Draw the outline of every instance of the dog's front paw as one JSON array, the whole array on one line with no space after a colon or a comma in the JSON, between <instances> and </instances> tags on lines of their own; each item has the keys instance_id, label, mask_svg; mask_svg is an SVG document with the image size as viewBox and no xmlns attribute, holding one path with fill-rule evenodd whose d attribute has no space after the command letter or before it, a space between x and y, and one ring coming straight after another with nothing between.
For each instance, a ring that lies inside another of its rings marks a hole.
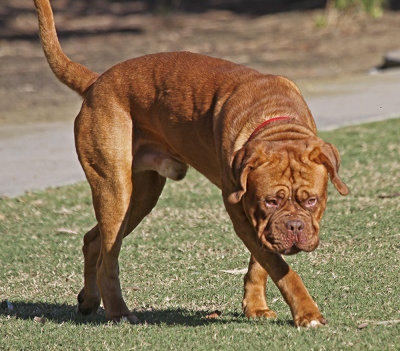
<instances>
[{"instance_id":1,"label":"dog's front paw","mask_svg":"<svg viewBox=\"0 0 400 351\"><path fill-rule=\"evenodd\" d=\"M88 315L91 314L96 313L100 305L101 300L99 296L94 296L90 298L91 297L85 296L85 294L84 289L82 289L78 295L77 297L78 303L77 308L77 312L78 312L84 315Z\"/></svg>"},{"instance_id":2,"label":"dog's front paw","mask_svg":"<svg viewBox=\"0 0 400 351\"><path fill-rule=\"evenodd\" d=\"M327 320L318 312L319 313L309 313L301 316L297 316L294 320L294 323L296 327L301 328L299 327L312 328L319 327L324 325L327 324Z\"/></svg>"},{"instance_id":3,"label":"dog's front paw","mask_svg":"<svg viewBox=\"0 0 400 351\"><path fill-rule=\"evenodd\" d=\"M268 308L263 308L265 309L259 308L260 309L255 308L251 309L246 308L244 312L247 318L275 318L277 317L276 313L272 310Z\"/></svg>"},{"instance_id":4,"label":"dog's front paw","mask_svg":"<svg viewBox=\"0 0 400 351\"><path fill-rule=\"evenodd\" d=\"M243 311L247 318L276 318L277 316L275 312L273 310L269 309L265 302L261 302L256 300L251 300L247 298L244 298L242 305Z\"/></svg>"}]
</instances>

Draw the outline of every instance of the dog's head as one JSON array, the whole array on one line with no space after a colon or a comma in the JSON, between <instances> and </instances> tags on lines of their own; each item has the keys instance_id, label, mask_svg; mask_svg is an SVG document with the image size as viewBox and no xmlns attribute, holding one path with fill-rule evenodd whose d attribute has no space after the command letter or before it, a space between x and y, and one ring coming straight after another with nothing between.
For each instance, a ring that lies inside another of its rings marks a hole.
<instances>
[{"instance_id":1,"label":"dog's head","mask_svg":"<svg viewBox=\"0 0 400 351\"><path fill-rule=\"evenodd\" d=\"M254 140L249 142L242 148L235 153L232 162L232 171L236 189L228 196L228 202L232 204L241 203L248 219L255 229L263 247L270 251L287 255L296 253L300 251L313 251L319 244L319 223L325 209L327 198L327 186L328 176L341 195L348 195L348 188L339 177L338 172L340 161L339 153L333 145L326 143L317 137L310 137L301 140L277 141Z\"/></svg>"}]
</instances>

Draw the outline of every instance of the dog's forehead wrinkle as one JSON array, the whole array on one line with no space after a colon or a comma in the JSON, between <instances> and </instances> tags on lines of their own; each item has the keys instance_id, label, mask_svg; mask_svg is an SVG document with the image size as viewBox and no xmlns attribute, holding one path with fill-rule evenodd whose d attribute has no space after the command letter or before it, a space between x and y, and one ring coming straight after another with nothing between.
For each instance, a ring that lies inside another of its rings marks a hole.
<instances>
[{"instance_id":1,"label":"dog's forehead wrinkle","mask_svg":"<svg viewBox=\"0 0 400 351\"><path fill-rule=\"evenodd\" d=\"M293 162L284 159L282 162L275 162L274 172L271 174L272 165L262 166L257 170L264 173L263 183L256 183L256 191L261 203L267 196L274 196L296 200L303 200L308 197L317 194L320 187L312 181L314 172L312 167L308 167L305 169L298 165L293 166ZM261 185L257 190L257 185ZM273 176L274 174L278 176Z\"/></svg>"},{"instance_id":2,"label":"dog's forehead wrinkle","mask_svg":"<svg viewBox=\"0 0 400 351\"><path fill-rule=\"evenodd\" d=\"M312 174L312 170L310 166L309 162L304 162L299 153L294 150L281 150L277 156L273 164L274 168L274 171L280 174L281 178L288 179L291 183L295 183L299 182L302 183Z\"/></svg>"},{"instance_id":3,"label":"dog's forehead wrinkle","mask_svg":"<svg viewBox=\"0 0 400 351\"><path fill-rule=\"evenodd\" d=\"M292 150L282 149L271 151L269 158L264 156L259 159L261 164L258 168L258 172L263 172L266 179L270 181L272 186L274 183L279 184L285 180L294 185L303 185L309 183L308 178L312 178L313 172L312 162L304 163L299 154Z\"/></svg>"}]
</instances>

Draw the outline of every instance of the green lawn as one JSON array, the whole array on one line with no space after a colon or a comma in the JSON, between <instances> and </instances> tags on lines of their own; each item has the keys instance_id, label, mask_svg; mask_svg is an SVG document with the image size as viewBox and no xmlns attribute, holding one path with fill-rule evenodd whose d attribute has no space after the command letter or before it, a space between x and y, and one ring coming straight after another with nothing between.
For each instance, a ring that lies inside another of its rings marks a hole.
<instances>
[{"instance_id":1,"label":"green lawn","mask_svg":"<svg viewBox=\"0 0 400 351\"><path fill-rule=\"evenodd\" d=\"M125 239L120 258L122 287L127 304L135 311L142 324L133 326L126 323L115 325L106 323L102 309L97 316L85 318L75 314L76 295L82 286L83 261L81 247L83 234L94 225L94 218L88 186L84 183L26 195L15 199L0 199L0 350L280 350L400 350L400 182L400 118L378 123L349 127L319 134L326 140L336 144L342 155L341 175L351 190L350 196L342 197L330 186L328 206L321 227L321 246L315 251L286 258L302 278L329 323L323 328L298 330L292 325L290 312L276 287L269 281L267 294L270 307L278 313L277 320L248 320L241 314L242 283L243 275L223 272L246 268L249 255L234 233L217 189L192 170L182 182L168 182L157 207L131 235ZM221 318L208 320L205 315L216 310L222 311Z\"/></svg>"}]
</instances>

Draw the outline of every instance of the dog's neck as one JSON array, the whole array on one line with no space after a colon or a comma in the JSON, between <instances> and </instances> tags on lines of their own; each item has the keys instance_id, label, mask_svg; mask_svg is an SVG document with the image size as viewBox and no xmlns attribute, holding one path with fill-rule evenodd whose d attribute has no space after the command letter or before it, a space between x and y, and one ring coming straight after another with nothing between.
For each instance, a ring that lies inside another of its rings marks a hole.
<instances>
[{"instance_id":1,"label":"dog's neck","mask_svg":"<svg viewBox=\"0 0 400 351\"><path fill-rule=\"evenodd\" d=\"M287 119L288 119L292 118L290 117L278 116L280 117L275 117L267 120L262 123L258 126L257 126L249 137L247 141L250 141L257 133L261 128L270 123L275 121Z\"/></svg>"},{"instance_id":2,"label":"dog's neck","mask_svg":"<svg viewBox=\"0 0 400 351\"><path fill-rule=\"evenodd\" d=\"M266 141L291 140L303 139L306 138L316 136L314 132L306 126L303 125L300 121L293 117L273 117L260 124L255 128L250 129L247 125L239 134L234 145L234 151L241 149L246 143L251 141L251 140L260 138Z\"/></svg>"}]
</instances>

